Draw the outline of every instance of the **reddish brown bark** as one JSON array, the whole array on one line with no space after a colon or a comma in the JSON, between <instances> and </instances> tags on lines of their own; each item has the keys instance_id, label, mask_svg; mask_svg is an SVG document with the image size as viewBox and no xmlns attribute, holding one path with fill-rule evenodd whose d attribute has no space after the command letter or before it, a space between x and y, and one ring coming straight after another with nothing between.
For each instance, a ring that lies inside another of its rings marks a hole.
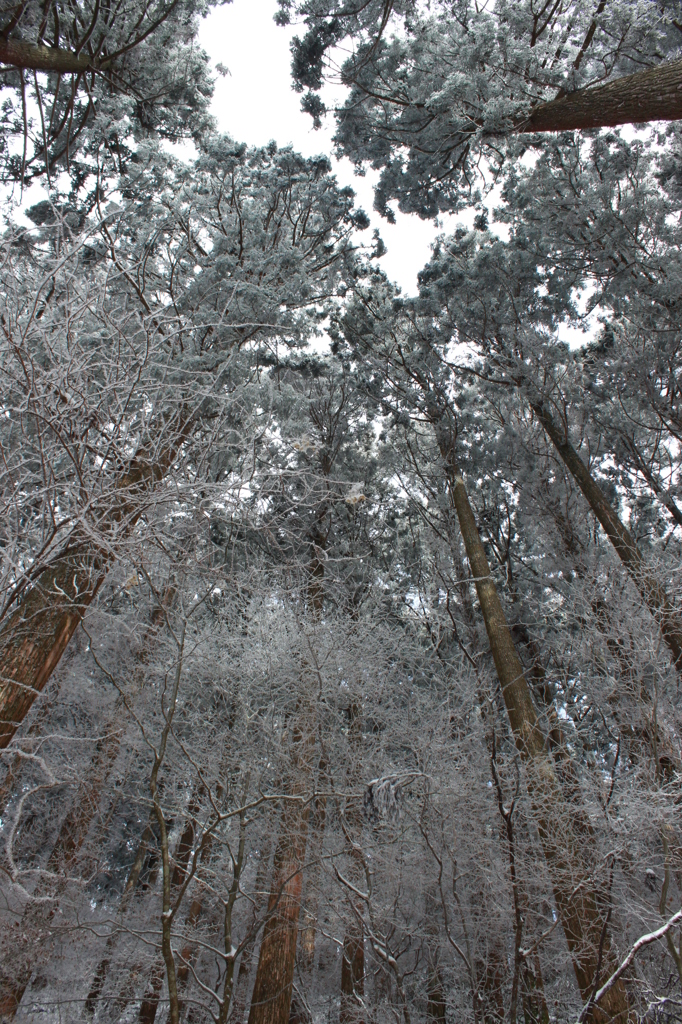
<instances>
[{"instance_id":1,"label":"reddish brown bark","mask_svg":"<svg viewBox=\"0 0 682 1024\"><path fill-rule=\"evenodd\" d=\"M233 1005L233 1019L238 1024L242 1024L245 1008L245 995L244 990L247 984L254 960L257 935L257 924L259 916L264 907L266 899L269 895L266 890L270 855L272 847L269 837L260 855L259 867L256 876L254 891L252 895L252 908L249 929L252 937L245 946L241 955Z\"/></svg>"},{"instance_id":2,"label":"reddish brown bark","mask_svg":"<svg viewBox=\"0 0 682 1024\"><path fill-rule=\"evenodd\" d=\"M300 932L300 943L301 965L303 971L309 972L314 968L315 942L317 926L318 890L320 867L319 860L323 843L326 820L327 801L325 796L318 796L313 803L309 825L309 834L307 858L310 866L307 874L305 900L303 908L303 922ZM322 758L319 765L318 788L320 788L320 782L326 778L326 761Z\"/></svg>"},{"instance_id":3,"label":"reddish brown bark","mask_svg":"<svg viewBox=\"0 0 682 1024\"><path fill-rule=\"evenodd\" d=\"M69 555L45 571L0 631L0 650L3 668L0 684L0 748L6 748L37 697L44 687L62 656L85 612L100 587L108 566L103 556L82 551Z\"/></svg>"},{"instance_id":4,"label":"reddish brown bark","mask_svg":"<svg viewBox=\"0 0 682 1024\"><path fill-rule=\"evenodd\" d=\"M282 829L275 854L273 884L268 906L268 919L264 929L256 977L248 1020L250 1024L287 1024L291 1001L303 877L302 869L305 856L308 812L295 803L284 810Z\"/></svg>"},{"instance_id":5,"label":"reddish brown bark","mask_svg":"<svg viewBox=\"0 0 682 1024\"><path fill-rule=\"evenodd\" d=\"M314 735L309 711L304 713L300 707L296 710L302 720L293 730L291 799L285 801L273 866L273 879L268 905L268 916L263 932L256 976L248 1020L248 1024L288 1024L291 1003L306 850L308 834L309 805L303 803L303 796L311 777L311 761L314 744Z\"/></svg>"},{"instance_id":6,"label":"reddish brown bark","mask_svg":"<svg viewBox=\"0 0 682 1024\"><path fill-rule=\"evenodd\" d=\"M139 1015L140 1024L154 1024L158 1007L162 987L165 975L165 967L163 961L154 964L150 979L141 1004Z\"/></svg>"},{"instance_id":7,"label":"reddish brown bark","mask_svg":"<svg viewBox=\"0 0 682 1024\"><path fill-rule=\"evenodd\" d=\"M544 986L538 952L536 951L532 964L525 957L523 969L522 1004L525 1024L550 1024L549 1012L544 993Z\"/></svg>"},{"instance_id":8,"label":"reddish brown bark","mask_svg":"<svg viewBox=\"0 0 682 1024\"><path fill-rule=\"evenodd\" d=\"M498 942L493 941L486 951L485 959L478 959L476 963L476 974L479 982L475 997L474 1007L477 1024L504 1024L505 1016L504 995L507 972L504 954Z\"/></svg>"},{"instance_id":9,"label":"reddish brown bark","mask_svg":"<svg viewBox=\"0 0 682 1024\"><path fill-rule=\"evenodd\" d=\"M41 574L0 628L0 749L7 747L59 662L84 614L97 593L113 561L111 550L91 543L73 546ZM103 513L100 525L104 533L115 525L117 543L129 535L142 513L142 501L152 487L166 475L190 429L192 420L188 419L179 421L175 437L160 450L138 455L112 489L112 508Z\"/></svg>"},{"instance_id":10,"label":"reddish brown bark","mask_svg":"<svg viewBox=\"0 0 682 1024\"><path fill-rule=\"evenodd\" d=\"M361 1001L364 995L364 938L362 909L355 897L349 892L350 914L344 937L341 976L340 1024L364 1024ZM343 825L350 854L350 867L352 884L359 888L364 874L364 864L360 846L362 837L363 815L357 802L349 802L345 809ZM347 775L347 785L350 791L359 784L361 776L362 728L362 706L354 701L348 708L349 725L348 740L353 760Z\"/></svg>"}]
</instances>

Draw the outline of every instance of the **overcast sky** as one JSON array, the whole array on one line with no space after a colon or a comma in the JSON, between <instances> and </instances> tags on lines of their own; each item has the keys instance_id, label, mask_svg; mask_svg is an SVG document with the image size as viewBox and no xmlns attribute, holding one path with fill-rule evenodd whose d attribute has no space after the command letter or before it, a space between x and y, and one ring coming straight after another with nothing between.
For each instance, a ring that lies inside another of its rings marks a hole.
<instances>
[{"instance_id":1,"label":"overcast sky","mask_svg":"<svg viewBox=\"0 0 682 1024\"><path fill-rule=\"evenodd\" d=\"M291 144L304 155L332 154L333 118L321 130L313 131L311 118L300 110L300 96L291 89L289 41L304 30L301 26L278 27L272 19L277 9L276 0L234 0L229 4L214 10L201 26L200 41L215 63L228 67L230 74L217 80L212 110L219 121L219 129L248 144L261 145L273 139L281 146ZM335 170L341 183L353 187L357 195L357 202L371 218L373 227L378 227L388 251L380 262L387 275L409 293L416 291L417 273L429 259L431 242L438 231L432 223L421 221L417 216L396 214L397 225L390 225L373 212L372 175L362 178L356 177L348 160L335 163ZM454 223L449 220L444 226L452 230ZM366 239L371 241L371 228Z\"/></svg>"}]
</instances>

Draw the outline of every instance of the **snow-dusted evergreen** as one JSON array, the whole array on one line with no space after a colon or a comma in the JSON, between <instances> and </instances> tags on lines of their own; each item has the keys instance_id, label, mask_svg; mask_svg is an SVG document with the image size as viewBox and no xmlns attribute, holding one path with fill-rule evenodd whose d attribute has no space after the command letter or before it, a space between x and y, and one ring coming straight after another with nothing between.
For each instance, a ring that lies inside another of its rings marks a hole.
<instances>
[{"instance_id":1,"label":"snow-dusted evergreen","mask_svg":"<svg viewBox=\"0 0 682 1024\"><path fill-rule=\"evenodd\" d=\"M0 1018L4 1021L280 1024L674 1022L682 1017L682 718L681 268L682 162L678 99L661 86L677 74L682 22L675 4L529 4L280 2L280 21L304 21L293 49L293 77L312 116L323 117L319 88L339 74L350 90L336 117L338 151L379 170L378 211L460 212L468 224L437 238L415 295L405 295L377 268L381 239L368 249L358 239L370 223L324 157L305 159L289 148L250 148L213 132L207 112L211 76L194 45L197 5L7 5L0 45L6 84L4 180L46 182L51 199L29 209L30 228L6 220L0 247L0 845ZM615 129L607 96L621 104L655 102L658 120L637 133ZM197 157L183 163L163 139L192 135Z\"/></svg>"}]
</instances>

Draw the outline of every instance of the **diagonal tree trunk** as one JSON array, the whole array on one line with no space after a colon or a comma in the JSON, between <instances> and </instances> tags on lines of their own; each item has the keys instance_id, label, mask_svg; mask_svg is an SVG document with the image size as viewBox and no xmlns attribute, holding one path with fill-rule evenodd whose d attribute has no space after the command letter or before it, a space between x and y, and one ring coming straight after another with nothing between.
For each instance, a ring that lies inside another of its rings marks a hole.
<instances>
[{"instance_id":1,"label":"diagonal tree trunk","mask_svg":"<svg viewBox=\"0 0 682 1024\"><path fill-rule=\"evenodd\" d=\"M600 977L605 979L615 965L607 936L602 901L583 862L581 846L582 838L573 828L573 811L565 801L552 758L547 752L521 662L518 656L490 570L462 477L455 460L454 437L438 408L429 410L442 458L451 499L457 513L515 743L525 765L527 785L559 915L572 959L576 977L584 1000L589 1000ZM596 1024L614 1021L624 1024L634 1020L626 989L622 980L606 994L601 1005L591 1009L591 1020Z\"/></svg>"},{"instance_id":2,"label":"diagonal tree trunk","mask_svg":"<svg viewBox=\"0 0 682 1024\"><path fill-rule=\"evenodd\" d=\"M67 647L86 610L96 595L109 566L108 554L80 548L65 555L53 566L45 570L14 613L6 621L0 631L0 656L2 663L2 676L0 680L0 748L6 748L37 697L43 689Z\"/></svg>"},{"instance_id":3,"label":"diagonal tree trunk","mask_svg":"<svg viewBox=\"0 0 682 1024\"><path fill-rule=\"evenodd\" d=\"M582 89L533 108L525 120L516 127L517 131L528 133L580 130L659 120L677 120L682 118L682 60L671 62L664 62L652 68L609 81L605 84Z\"/></svg>"},{"instance_id":4,"label":"diagonal tree trunk","mask_svg":"<svg viewBox=\"0 0 682 1024\"><path fill-rule=\"evenodd\" d=\"M611 542L619 557L631 576L651 613L659 624L663 637L678 671L682 673L682 619L673 606L665 590L648 567L634 539L607 500L601 489L568 439L568 434L556 425L547 407L542 402L531 402L532 409L567 468L572 475Z\"/></svg>"},{"instance_id":5,"label":"diagonal tree trunk","mask_svg":"<svg viewBox=\"0 0 682 1024\"><path fill-rule=\"evenodd\" d=\"M20 68L62 74L82 74L87 71L98 70L108 66L108 62L95 59L88 53L77 54L68 50L25 42L17 39L0 37L0 63Z\"/></svg>"},{"instance_id":6,"label":"diagonal tree trunk","mask_svg":"<svg viewBox=\"0 0 682 1024\"><path fill-rule=\"evenodd\" d=\"M115 558L112 549L86 541L73 545L42 573L0 628L0 749L7 747L59 662L84 614L96 595ZM104 530L114 526L118 542L131 534L141 514L141 499L167 474L191 428L192 418L181 415L173 438L157 450L137 456L112 490L113 509L103 517Z\"/></svg>"}]
</instances>

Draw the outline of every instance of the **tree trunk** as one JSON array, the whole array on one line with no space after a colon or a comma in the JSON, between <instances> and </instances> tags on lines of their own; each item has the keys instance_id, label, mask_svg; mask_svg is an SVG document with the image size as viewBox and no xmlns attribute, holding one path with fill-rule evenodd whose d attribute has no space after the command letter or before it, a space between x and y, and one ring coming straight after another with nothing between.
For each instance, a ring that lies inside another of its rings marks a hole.
<instances>
[{"instance_id":1,"label":"tree trunk","mask_svg":"<svg viewBox=\"0 0 682 1024\"><path fill-rule=\"evenodd\" d=\"M364 996L364 937L361 908L356 898L349 890L349 917L344 936L341 977L340 1024L364 1024L361 1001ZM350 850L351 882L359 888L364 876L364 862L359 848L362 841L363 813L357 802L347 801L343 815L344 831ZM362 705L354 700L348 708L349 725L348 732L348 741L353 761L347 773L346 784L350 792L360 784L362 775L362 750L363 732Z\"/></svg>"},{"instance_id":2,"label":"tree trunk","mask_svg":"<svg viewBox=\"0 0 682 1024\"><path fill-rule=\"evenodd\" d=\"M182 832L177 841L173 856L173 868L170 876L169 899L172 905L185 879L189 860L193 847L196 829L196 818L199 808L199 802L202 791L200 787L193 790L188 807L188 817ZM139 1013L140 1024L154 1024L158 1008L161 990L165 976L164 960L169 956L170 941L164 928L162 939L164 958L153 965L151 973ZM175 971L175 981L178 986L179 970Z\"/></svg>"},{"instance_id":3,"label":"tree trunk","mask_svg":"<svg viewBox=\"0 0 682 1024\"><path fill-rule=\"evenodd\" d=\"M446 1006L444 986L440 962L440 932L442 925L442 909L440 895L436 884L428 886L425 895L425 924L427 952L427 1020L433 1024L446 1024Z\"/></svg>"},{"instance_id":4,"label":"tree trunk","mask_svg":"<svg viewBox=\"0 0 682 1024\"><path fill-rule=\"evenodd\" d=\"M309 867L303 911L303 924L300 930L301 967L306 974L310 974L314 968L315 945L319 896L320 856L323 844L326 821L327 800L325 796L318 796L313 803L309 826L308 857ZM318 787L326 779L327 765L324 757L320 759L318 775Z\"/></svg>"},{"instance_id":5,"label":"tree trunk","mask_svg":"<svg viewBox=\"0 0 682 1024\"><path fill-rule=\"evenodd\" d=\"M245 1007L245 997L244 990L247 985L253 963L257 934L257 922L267 895L265 888L267 883L268 871L271 848L271 840L269 836L265 839L265 845L260 854L260 860L251 901L252 909L249 930L252 936L244 948L241 956L235 991L232 1017L236 1024L242 1024Z\"/></svg>"},{"instance_id":6,"label":"tree trunk","mask_svg":"<svg viewBox=\"0 0 682 1024\"><path fill-rule=\"evenodd\" d=\"M274 856L272 885L268 905L268 916L263 932L256 975L248 1020L248 1024L288 1024L291 1004L308 829L309 806L302 800L311 779L312 757L315 740L311 709L303 709L300 701L296 713L300 720L293 728L292 747L292 783L288 794L295 798L284 801L280 832Z\"/></svg>"},{"instance_id":7,"label":"tree trunk","mask_svg":"<svg viewBox=\"0 0 682 1024\"><path fill-rule=\"evenodd\" d=\"M348 925L344 938L341 977L341 999L339 1019L341 1024L364 1024L360 1001L364 996L364 941L362 927L355 916Z\"/></svg>"},{"instance_id":8,"label":"tree trunk","mask_svg":"<svg viewBox=\"0 0 682 1024\"><path fill-rule=\"evenodd\" d=\"M522 1000L524 1019L524 1024L550 1024L549 1012L544 993L544 986L538 951L534 955L534 964L530 964L527 957L524 961L522 975Z\"/></svg>"},{"instance_id":9,"label":"tree trunk","mask_svg":"<svg viewBox=\"0 0 682 1024\"><path fill-rule=\"evenodd\" d=\"M107 66L107 62L94 59L89 53L79 54L57 48L0 37L0 63L19 68L61 74L81 74L89 70L100 69Z\"/></svg>"},{"instance_id":10,"label":"tree trunk","mask_svg":"<svg viewBox=\"0 0 682 1024\"><path fill-rule=\"evenodd\" d=\"M506 959L498 937L490 936L485 949L476 961L475 967L478 986L475 995L475 1019L478 1024L504 1024L505 1018L504 995L506 977L508 973Z\"/></svg>"},{"instance_id":11,"label":"tree trunk","mask_svg":"<svg viewBox=\"0 0 682 1024\"><path fill-rule=\"evenodd\" d=\"M61 658L86 610L98 591L108 567L106 556L84 552L70 554L45 571L0 631L0 655L3 667L0 685L0 749L6 748Z\"/></svg>"},{"instance_id":12,"label":"tree trunk","mask_svg":"<svg viewBox=\"0 0 682 1024\"><path fill-rule=\"evenodd\" d=\"M633 537L625 527L569 440L568 435L559 429L544 404L535 402L531 406L540 423L582 492L631 576L651 613L659 624L664 639L670 651L676 668L682 673L682 619L672 605L664 588L648 569Z\"/></svg>"},{"instance_id":13,"label":"tree trunk","mask_svg":"<svg viewBox=\"0 0 682 1024\"><path fill-rule=\"evenodd\" d=\"M615 967L606 932L602 902L582 862L581 837L575 834L572 808L565 802L553 762L546 749L522 666L515 647L489 567L462 477L454 459L453 438L438 416L432 415L452 500L457 513L515 743L525 764L527 785L558 911L583 999L587 1001L594 990L598 964L602 963L599 977L604 980ZM600 1006L592 1008L591 1019L595 1024L617 1021L621 1024L634 1020L625 987L620 980L606 995Z\"/></svg>"},{"instance_id":14,"label":"tree trunk","mask_svg":"<svg viewBox=\"0 0 682 1024\"><path fill-rule=\"evenodd\" d=\"M0 749L6 748L55 669L85 612L96 595L113 561L111 550L90 542L76 545L45 569L0 628ZM130 535L142 512L140 500L166 474L191 429L193 420L181 412L172 439L163 444L160 451L155 447L137 455L112 489L113 508L104 513L100 524L103 530L114 527L117 541Z\"/></svg>"},{"instance_id":15,"label":"tree trunk","mask_svg":"<svg viewBox=\"0 0 682 1024\"><path fill-rule=\"evenodd\" d=\"M137 889L138 883L148 855L152 855L152 874L148 883L141 887L145 891L149 886L154 884L155 876L154 866L158 856L157 851L149 846L155 838L151 823L149 823L141 835L136 857L129 873L119 907L118 916L122 917L130 900ZM94 975L88 995L85 1001L85 1012L90 1016L94 1014L98 1002L102 995L111 962L111 957L117 938L118 932L114 931L107 939L104 955L100 961Z\"/></svg>"},{"instance_id":16,"label":"tree trunk","mask_svg":"<svg viewBox=\"0 0 682 1024\"><path fill-rule=\"evenodd\" d=\"M581 130L660 120L668 121L682 119L682 60L665 62L652 68L610 81L605 84L582 89L533 108L516 130L524 133Z\"/></svg>"},{"instance_id":17,"label":"tree trunk","mask_svg":"<svg viewBox=\"0 0 682 1024\"><path fill-rule=\"evenodd\" d=\"M293 982L303 877L302 870L305 857L308 817L308 809L302 809L301 804L287 802L282 817L281 831L275 854L273 873L273 883L268 905L268 919L264 928L256 976L248 1020L248 1024L288 1024Z\"/></svg>"}]
</instances>

